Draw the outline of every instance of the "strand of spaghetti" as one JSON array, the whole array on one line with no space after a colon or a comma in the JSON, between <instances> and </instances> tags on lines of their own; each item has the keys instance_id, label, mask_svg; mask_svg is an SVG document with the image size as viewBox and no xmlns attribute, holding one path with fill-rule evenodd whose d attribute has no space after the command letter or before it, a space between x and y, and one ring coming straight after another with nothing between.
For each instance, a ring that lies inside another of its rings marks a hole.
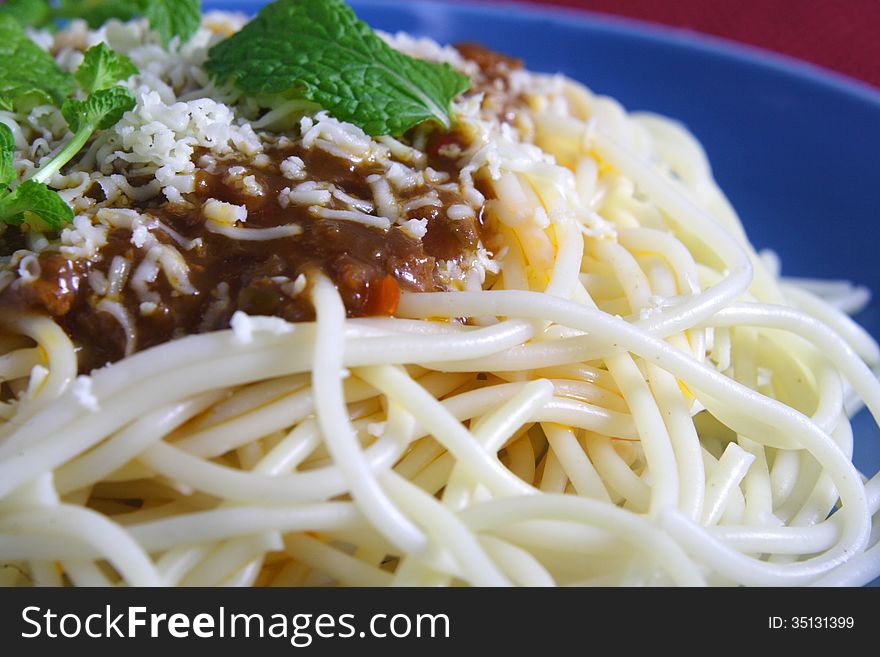
<instances>
[{"instance_id":1,"label":"strand of spaghetti","mask_svg":"<svg viewBox=\"0 0 880 657\"><path fill-rule=\"evenodd\" d=\"M668 233L652 228L625 228L618 231L618 239L621 246L632 252L656 253L663 257L669 264L674 274L680 294L696 294L700 292L696 267L693 257L684 245Z\"/></svg>"},{"instance_id":2,"label":"strand of spaghetti","mask_svg":"<svg viewBox=\"0 0 880 657\"><path fill-rule=\"evenodd\" d=\"M811 420L825 431L830 433L837 426L840 419L841 410L844 409L844 398L841 378L837 371L831 363L826 361L818 372L818 400L814 411L811 416ZM846 451L851 455L852 451L851 445Z\"/></svg>"},{"instance_id":3,"label":"strand of spaghetti","mask_svg":"<svg viewBox=\"0 0 880 657\"><path fill-rule=\"evenodd\" d=\"M108 587L113 586L113 582L102 572L94 562L85 560L81 561L66 559L61 562L61 566L64 572L70 579L74 586L79 587Z\"/></svg>"},{"instance_id":4,"label":"strand of spaghetti","mask_svg":"<svg viewBox=\"0 0 880 657\"><path fill-rule=\"evenodd\" d=\"M826 473L820 472L813 486L808 495L799 508L795 510L789 521L789 526L809 526L821 522L833 512L838 496L833 480L828 477ZM845 415L841 412L840 422L831 435L838 444L844 443L848 446L851 454L851 427ZM872 513L867 488L866 489L866 500L869 510L869 514ZM842 449L846 450L845 446L841 445Z\"/></svg>"},{"instance_id":5,"label":"strand of spaghetti","mask_svg":"<svg viewBox=\"0 0 880 657\"><path fill-rule=\"evenodd\" d=\"M865 361L872 366L880 362L880 347L874 339L859 325L846 314L827 303L817 296L798 286L783 284L782 288L787 299L800 309L828 327L847 342L852 349Z\"/></svg>"},{"instance_id":6,"label":"strand of spaghetti","mask_svg":"<svg viewBox=\"0 0 880 657\"><path fill-rule=\"evenodd\" d=\"M28 570L34 586L41 588L47 588L52 587L59 588L65 585L62 576L62 574L55 563L46 561L39 561L31 559L27 563Z\"/></svg>"},{"instance_id":7,"label":"strand of spaghetti","mask_svg":"<svg viewBox=\"0 0 880 657\"><path fill-rule=\"evenodd\" d=\"M167 549L156 561L156 568L160 573L166 586L176 586L184 576L210 552L211 543L205 543L196 545L188 544Z\"/></svg>"},{"instance_id":8,"label":"strand of spaghetti","mask_svg":"<svg viewBox=\"0 0 880 657\"><path fill-rule=\"evenodd\" d=\"M814 558L790 564L777 564L762 562L744 555L722 542L674 509L666 509L661 516L659 524L674 540L696 560L732 581L742 585L759 586L794 586L805 585L815 581L822 575L844 564L852 557L835 557L831 563L826 559ZM826 551L826 555L834 552L841 542L839 539L835 546Z\"/></svg>"},{"instance_id":9,"label":"strand of spaghetti","mask_svg":"<svg viewBox=\"0 0 880 657\"><path fill-rule=\"evenodd\" d=\"M550 279L544 292L550 294L564 298L570 298L578 279L583 251L584 241L569 213L553 213L554 221L555 240L557 245L556 257Z\"/></svg>"},{"instance_id":10,"label":"strand of spaghetti","mask_svg":"<svg viewBox=\"0 0 880 657\"><path fill-rule=\"evenodd\" d=\"M815 525L807 527L791 527L720 525L707 528L707 533L729 547L743 553L789 554L798 556L823 552L831 548L839 538L841 524L832 518Z\"/></svg>"},{"instance_id":11,"label":"strand of spaghetti","mask_svg":"<svg viewBox=\"0 0 880 657\"><path fill-rule=\"evenodd\" d=\"M821 473L821 465L809 454L801 450L797 452L798 460L798 477L790 493L784 503L774 506L774 515L782 521L787 524L800 508L802 508L812 490L815 486Z\"/></svg>"},{"instance_id":12,"label":"strand of spaghetti","mask_svg":"<svg viewBox=\"0 0 880 657\"><path fill-rule=\"evenodd\" d=\"M869 511L873 515L880 511L880 478L875 476L865 483L865 490Z\"/></svg>"},{"instance_id":13,"label":"strand of spaghetti","mask_svg":"<svg viewBox=\"0 0 880 657\"><path fill-rule=\"evenodd\" d=\"M390 573L371 566L313 537L303 534L290 534L284 537L284 548L293 557L328 575L332 576L336 581L348 586L387 586L391 584L392 577Z\"/></svg>"},{"instance_id":14,"label":"strand of spaghetti","mask_svg":"<svg viewBox=\"0 0 880 657\"><path fill-rule=\"evenodd\" d=\"M460 358L481 358L529 340L535 331L532 323L516 320L510 320L471 331L463 331L448 335L401 335L374 337L365 337L355 340L345 338L345 363L350 366L386 364L423 363L441 363L448 359L450 351L454 351Z\"/></svg>"},{"instance_id":15,"label":"strand of spaghetti","mask_svg":"<svg viewBox=\"0 0 880 657\"><path fill-rule=\"evenodd\" d=\"M451 579L448 573L452 572L452 567L439 572L423 562L410 557L404 557L396 567L391 586L398 587L408 587L448 586Z\"/></svg>"},{"instance_id":16,"label":"strand of spaghetti","mask_svg":"<svg viewBox=\"0 0 880 657\"><path fill-rule=\"evenodd\" d=\"M802 501L798 500L799 504L793 505L790 499L786 505L791 508L781 512L789 515L788 522L789 526L809 526L819 523L830 515L837 501L838 495L833 482L824 472L819 472L815 478L812 487L806 489L808 493ZM850 441L851 431L849 423L845 416L841 414L840 422L831 435L839 443ZM869 514L871 508L869 503Z\"/></svg>"},{"instance_id":17,"label":"strand of spaghetti","mask_svg":"<svg viewBox=\"0 0 880 657\"><path fill-rule=\"evenodd\" d=\"M648 306L651 293L651 286L645 274L631 253L615 242L608 240L596 241L593 249L600 261L608 264L616 277L620 281L631 312L636 313Z\"/></svg>"},{"instance_id":18,"label":"strand of spaghetti","mask_svg":"<svg viewBox=\"0 0 880 657\"><path fill-rule=\"evenodd\" d=\"M293 471L311 452L321 444L320 430L313 418L309 418L292 428L284 439L272 448L254 470L269 475L276 476Z\"/></svg>"},{"instance_id":19,"label":"strand of spaghetti","mask_svg":"<svg viewBox=\"0 0 880 657\"><path fill-rule=\"evenodd\" d=\"M314 413L315 404L313 388L306 386L223 422L211 425L183 436L175 442L176 446L194 455L206 458L213 458L250 443L261 437L297 424ZM375 391L358 380L346 380L343 384L345 397L348 402L359 402L375 396Z\"/></svg>"},{"instance_id":20,"label":"strand of spaghetti","mask_svg":"<svg viewBox=\"0 0 880 657\"><path fill-rule=\"evenodd\" d=\"M217 586L227 577L233 575L255 559L260 558L266 553L272 551L280 551L284 546L278 531L270 531L242 537L217 545L178 581L179 586Z\"/></svg>"},{"instance_id":21,"label":"strand of spaghetti","mask_svg":"<svg viewBox=\"0 0 880 657\"><path fill-rule=\"evenodd\" d=\"M422 519L431 518L430 522L421 523L425 531L433 540L432 548L436 549L441 545L452 554L464 574L472 584L480 586L509 586L510 582L502 574L488 556L476 537L461 521L455 514L441 504L437 500L391 470L381 476L382 485L409 516Z\"/></svg>"},{"instance_id":22,"label":"strand of spaghetti","mask_svg":"<svg viewBox=\"0 0 880 657\"><path fill-rule=\"evenodd\" d=\"M743 524L744 520L745 506L745 498L742 488L738 485L728 487L725 493L725 498L721 503L720 516L718 522L721 524ZM715 458L708 450L704 449L703 452L704 468L707 473L707 478L713 474L718 467L720 460ZM730 444L736 444L729 441L722 448L720 444L716 449L718 451L722 451L727 449ZM730 460L735 463L736 459L735 457ZM704 514L708 508L704 506Z\"/></svg>"},{"instance_id":23,"label":"strand of spaghetti","mask_svg":"<svg viewBox=\"0 0 880 657\"><path fill-rule=\"evenodd\" d=\"M217 586L230 587L251 587L255 585L265 561L265 556L261 555L243 566L239 570L220 582Z\"/></svg>"},{"instance_id":24,"label":"strand of spaghetti","mask_svg":"<svg viewBox=\"0 0 880 657\"><path fill-rule=\"evenodd\" d=\"M744 521L759 525L774 521L773 510L773 501L769 476L769 468L767 463L766 450L763 445L744 436L740 435L736 439L739 446L755 458L743 479L742 487L746 506L744 514Z\"/></svg>"},{"instance_id":25,"label":"strand of spaghetti","mask_svg":"<svg viewBox=\"0 0 880 657\"><path fill-rule=\"evenodd\" d=\"M862 553L856 555L846 563L812 583L815 586L821 587L842 586L865 586L880 576L880 540Z\"/></svg>"},{"instance_id":26,"label":"strand of spaghetti","mask_svg":"<svg viewBox=\"0 0 880 657\"><path fill-rule=\"evenodd\" d=\"M223 398L226 394L222 391L214 391L165 406L145 415L140 419L106 441L77 459L67 461L54 471L55 485L61 495L95 483L106 477L142 452L150 443L161 440L163 436Z\"/></svg>"},{"instance_id":27,"label":"strand of spaghetti","mask_svg":"<svg viewBox=\"0 0 880 657\"><path fill-rule=\"evenodd\" d=\"M316 275L312 283L312 299L319 329L315 343L312 376L316 416L324 438L324 443L332 457L335 465L346 481L347 489L366 518L390 541L404 553L419 553L427 547L426 537L391 500L382 489L362 454L360 445L348 418L341 378L343 366L345 307L334 285L324 275Z\"/></svg>"},{"instance_id":28,"label":"strand of spaghetti","mask_svg":"<svg viewBox=\"0 0 880 657\"><path fill-rule=\"evenodd\" d=\"M0 321L0 328L17 332L26 335L35 341L45 354L48 374L40 384L36 397L20 399L16 409L15 421L0 427L0 442L8 435L10 429L14 429L19 423L29 419L48 403L56 399L76 377L77 369L76 354L71 341L61 328L52 319L36 315L28 315L17 317L10 317L5 311Z\"/></svg>"},{"instance_id":29,"label":"strand of spaghetti","mask_svg":"<svg viewBox=\"0 0 880 657\"><path fill-rule=\"evenodd\" d=\"M706 489L705 504L701 524L705 526L717 524L725 510L732 490L737 487L745 476L755 457L741 448L735 443L731 441L727 446L717 464L706 480Z\"/></svg>"},{"instance_id":30,"label":"strand of spaghetti","mask_svg":"<svg viewBox=\"0 0 880 657\"><path fill-rule=\"evenodd\" d=\"M655 400L641 372L629 354L619 354L606 359L606 365L617 383L631 412L650 474L651 482L648 512L652 516L666 506L677 506L679 499L679 479L678 468L668 432Z\"/></svg>"},{"instance_id":31,"label":"strand of spaghetti","mask_svg":"<svg viewBox=\"0 0 880 657\"><path fill-rule=\"evenodd\" d=\"M459 514L464 523L474 531L483 531L503 525L538 519L566 520L600 527L620 538L635 549L657 560L677 585L696 586L706 584L696 566L675 542L644 518L598 501L580 497L546 494L493 500L473 505L463 510Z\"/></svg>"},{"instance_id":32,"label":"strand of spaghetti","mask_svg":"<svg viewBox=\"0 0 880 657\"><path fill-rule=\"evenodd\" d=\"M632 472L630 468L614 449L610 439L605 436L588 431L584 433L584 445L590 459L605 483L611 490L622 497L627 501L629 509L639 512L647 511L650 505L651 492L649 486Z\"/></svg>"},{"instance_id":33,"label":"strand of spaghetti","mask_svg":"<svg viewBox=\"0 0 880 657\"><path fill-rule=\"evenodd\" d=\"M538 464L536 471L536 483L542 492L559 493L564 493L566 489L571 483L556 454L552 449L548 449ZM544 425L541 425L543 430Z\"/></svg>"},{"instance_id":34,"label":"strand of spaghetti","mask_svg":"<svg viewBox=\"0 0 880 657\"><path fill-rule=\"evenodd\" d=\"M679 486L678 499L679 509L693 519L699 518L704 504L705 476L701 454L699 438L691 416L690 405L685 399L678 382L673 375L652 363L646 363L646 370L648 383L655 398L663 420L666 425L671 446L676 460Z\"/></svg>"},{"instance_id":35,"label":"strand of spaghetti","mask_svg":"<svg viewBox=\"0 0 880 657\"><path fill-rule=\"evenodd\" d=\"M538 342L534 341L515 346L486 357L471 359L459 359L456 353L456 358L441 362L437 361L429 365L440 367L447 372L483 371L496 372L513 372L592 361L603 358L607 355L620 351L606 336L584 335L557 340ZM426 366L430 364L418 358L415 362Z\"/></svg>"},{"instance_id":36,"label":"strand of spaghetti","mask_svg":"<svg viewBox=\"0 0 880 657\"><path fill-rule=\"evenodd\" d=\"M542 558L549 553L572 553L582 557L591 556L610 556L628 548L620 537L600 527L572 521L548 520L537 519L520 522L509 525L494 527L485 531L531 551Z\"/></svg>"},{"instance_id":37,"label":"strand of spaghetti","mask_svg":"<svg viewBox=\"0 0 880 657\"><path fill-rule=\"evenodd\" d=\"M25 377L29 375L33 367L43 362L43 358L39 347L28 347L19 349L3 354L0 358L0 380L6 382Z\"/></svg>"},{"instance_id":38,"label":"strand of spaghetti","mask_svg":"<svg viewBox=\"0 0 880 657\"><path fill-rule=\"evenodd\" d=\"M558 459L561 466L579 495L611 503L610 498L601 478L572 431L567 427L553 423L543 423L542 427L547 438L551 449Z\"/></svg>"},{"instance_id":39,"label":"strand of spaghetti","mask_svg":"<svg viewBox=\"0 0 880 657\"><path fill-rule=\"evenodd\" d=\"M555 582L551 574L541 565L540 561L533 556L527 551L513 544L490 535L480 535L478 540L489 556L516 586L537 587L555 586Z\"/></svg>"},{"instance_id":40,"label":"strand of spaghetti","mask_svg":"<svg viewBox=\"0 0 880 657\"><path fill-rule=\"evenodd\" d=\"M226 421L253 410L258 407L310 385L310 377L306 372L272 379L243 386L230 390L226 399L220 401L207 412L190 422L178 435L184 437L210 426Z\"/></svg>"},{"instance_id":41,"label":"strand of spaghetti","mask_svg":"<svg viewBox=\"0 0 880 657\"><path fill-rule=\"evenodd\" d=\"M43 532L35 532L30 534L16 535L2 530L0 534L0 558L7 562L28 560L35 562L39 561L52 562L66 559L81 562L97 559L103 556L98 549L79 540L75 536L65 535L63 542L58 540L47 541Z\"/></svg>"},{"instance_id":42,"label":"strand of spaghetti","mask_svg":"<svg viewBox=\"0 0 880 657\"><path fill-rule=\"evenodd\" d=\"M372 366L359 369L359 376L369 383L391 400L403 406L424 426L431 427L433 437L455 456L458 462L469 475L499 495L527 494L534 493L535 489L521 481L504 468L495 455L488 454L478 446L471 433L439 402L398 369L390 366Z\"/></svg>"},{"instance_id":43,"label":"strand of spaghetti","mask_svg":"<svg viewBox=\"0 0 880 657\"><path fill-rule=\"evenodd\" d=\"M312 531L322 531L345 528L361 527L365 525L364 517L351 502L323 502L289 507L246 505L178 515L165 519L128 526L126 532L146 550L152 552L176 547L264 532L278 531L282 533Z\"/></svg>"},{"instance_id":44,"label":"strand of spaghetti","mask_svg":"<svg viewBox=\"0 0 880 657\"><path fill-rule=\"evenodd\" d=\"M172 479L177 482L224 499L253 502L259 502L270 499L283 504L311 502L329 498L345 493L348 489L347 481L336 463L321 468L280 476L274 476L242 471L193 456L173 446L160 441L152 445L139 455L139 460L156 472ZM390 467L401 455L404 450L392 441L380 439L364 451L364 457L368 466L378 472Z\"/></svg>"},{"instance_id":45,"label":"strand of spaghetti","mask_svg":"<svg viewBox=\"0 0 880 657\"><path fill-rule=\"evenodd\" d=\"M530 417L550 400L553 390L552 384L544 379L527 383L516 394L490 414L484 416L472 429L473 437L488 453L496 454L504 444ZM456 465L449 478L442 499L444 505L448 508L455 510L463 508L471 497L474 486L479 483L466 477L464 469Z\"/></svg>"},{"instance_id":46,"label":"strand of spaghetti","mask_svg":"<svg viewBox=\"0 0 880 657\"><path fill-rule=\"evenodd\" d=\"M20 509L0 515L0 531L13 532L17 534L38 534L43 536L72 537L81 543L92 547L115 568L131 586L161 586L161 579L145 550L135 542L127 532L99 513L73 505L61 504L56 506Z\"/></svg>"}]
</instances>

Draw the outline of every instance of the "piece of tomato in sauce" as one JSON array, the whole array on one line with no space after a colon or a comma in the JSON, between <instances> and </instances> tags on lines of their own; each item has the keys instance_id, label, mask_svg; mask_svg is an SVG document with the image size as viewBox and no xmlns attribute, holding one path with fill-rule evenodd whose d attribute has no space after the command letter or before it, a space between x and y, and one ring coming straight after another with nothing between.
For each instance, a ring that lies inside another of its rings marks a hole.
<instances>
[{"instance_id":1,"label":"piece of tomato in sauce","mask_svg":"<svg viewBox=\"0 0 880 657\"><path fill-rule=\"evenodd\" d=\"M373 315L378 315L391 316L396 312L400 298L400 288L396 280L392 275L389 274L381 278L374 279L368 284L366 302L364 306L364 314L368 316Z\"/></svg>"}]
</instances>

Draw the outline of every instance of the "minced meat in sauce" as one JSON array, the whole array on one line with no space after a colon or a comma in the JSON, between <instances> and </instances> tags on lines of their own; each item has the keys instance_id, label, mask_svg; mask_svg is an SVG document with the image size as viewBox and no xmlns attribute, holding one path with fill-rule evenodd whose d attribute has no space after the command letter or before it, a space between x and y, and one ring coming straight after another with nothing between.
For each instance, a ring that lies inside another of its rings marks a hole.
<instances>
[{"instance_id":1,"label":"minced meat in sauce","mask_svg":"<svg viewBox=\"0 0 880 657\"><path fill-rule=\"evenodd\" d=\"M283 189L297 184L280 174L280 163L293 154L303 159L308 178L331 183L349 196L371 201L372 193L366 177L382 171L368 162L356 164L323 151L294 145L269 151L260 166L245 165L246 171L230 177L230 170L241 162L219 163L197 171L195 191L181 203L134 208L159 220L162 224L151 231L160 242L175 246L184 259L195 294L180 294L161 273L150 286L160 300L145 314L140 297L127 285L116 299L126 310L136 330L136 351L185 335L227 328L232 315L237 309L252 315L274 315L293 322L315 319L308 292L291 293L291 284L300 275L318 269L335 282L350 317L393 314L401 291L432 291L444 289L437 275L437 260L460 261L475 251L480 241L479 217L451 220L445 212L452 205L465 203L458 193L445 189L434 189L443 205L428 205L408 212L406 219L427 219L427 232L420 241L395 225L383 230L349 221L314 217L306 207L291 204L283 208L278 199ZM124 357L127 343L124 329L113 315L95 309L98 299L88 281L89 272L99 271L107 275L115 255L129 260L133 272L146 255L132 243L131 230L113 228L97 256L87 260L70 259L57 251L39 254L39 278L24 285L9 286L0 296L0 307L46 311L65 329L79 349L80 370L87 371ZM247 229L299 224L303 231L299 235L262 241L247 241L227 237L207 230L201 206L209 199L247 206ZM185 250L161 228L167 226L187 240L201 239L201 244ZM252 175L262 191L256 195L247 193L234 179ZM4 237L6 254L19 239L11 228ZM423 185L406 194L415 197L432 190ZM435 166L446 165L438 155ZM401 205L408 199L397 197Z\"/></svg>"},{"instance_id":2,"label":"minced meat in sauce","mask_svg":"<svg viewBox=\"0 0 880 657\"><path fill-rule=\"evenodd\" d=\"M159 221L150 231L161 242L175 247L184 259L195 295L178 292L161 272L149 286L155 301L145 312L142 298L127 285L112 299L126 310L136 337L133 349L139 351L185 335L227 328L233 312L240 310L253 315L274 315L293 322L315 319L307 291L294 285L300 275L319 270L332 279L338 289L350 317L393 314L401 291L437 291L445 288L438 272L438 261L463 263L483 243L492 243L491 235L481 235L482 216L449 219L447 209L466 202L458 193L431 182L396 197L399 204L431 191L441 202L408 211L406 219L427 219L426 233L418 240L395 224L385 231L350 221L313 217L306 206L279 204L279 193L296 184L281 173L281 163L290 156L302 158L308 180L330 183L350 197L372 201L373 194L367 178L384 170L370 161L356 163L317 149L289 143L267 151L261 162L215 162L197 169L195 191L176 204L152 201L132 205L134 209ZM106 243L93 258L75 260L54 249L39 253L39 277L26 283L9 285L0 295L0 312L47 312L67 331L77 348L81 372L121 359L132 346L117 316L96 307L101 299L91 286L90 275L99 272L108 280L113 259L120 255L135 271L147 254L135 246L131 229L110 229ZM474 44L462 42L456 48L480 68L468 93L483 93L483 109L503 120L512 116L520 99L509 92L508 74L522 67L522 62ZM202 208L209 199L247 207L246 229L260 229L297 224L303 229L299 235L260 241L234 239L208 230ZM457 159L444 146L467 147L468 137L456 131L436 135L427 148L429 166L458 179ZM0 237L0 255L9 255L26 246L21 231L11 226ZM240 183L245 176L252 176L262 192L251 194ZM87 194L103 202L102 188L94 184ZM181 237L196 246L181 248ZM230 172L230 168L244 166L244 172ZM194 154L196 164L203 153Z\"/></svg>"}]
</instances>

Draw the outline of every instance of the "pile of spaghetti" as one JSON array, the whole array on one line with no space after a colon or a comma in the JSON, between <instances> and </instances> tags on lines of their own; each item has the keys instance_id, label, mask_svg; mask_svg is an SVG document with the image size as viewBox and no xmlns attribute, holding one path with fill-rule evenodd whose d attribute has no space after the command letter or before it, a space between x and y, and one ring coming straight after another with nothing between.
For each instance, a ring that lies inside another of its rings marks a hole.
<instances>
[{"instance_id":1,"label":"pile of spaghetti","mask_svg":"<svg viewBox=\"0 0 880 657\"><path fill-rule=\"evenodd\" d=\"M880 575L880 478L867 479L853 466L850 415L862 402L879 418L878 345L839 309L807 287L782 279L772 257L757 256L719 188L698 142L678 124L654 115L632 114L565 77L530 73L516 62L474 46L447 47L401 35L383 37L398 51L450 65L471 78L471 87L454 100L454 132L418 128L401 138L375 137L322 111L265 113L252 99L214 81L203 67L211 47L244 24L240 17L209 13L191 41L165 48L143 20L113 21L94 31L77 21L58 33L32 33L63 70L75 71L86 49L101 41L130 58L139 71L123 82L137 104L47 182L71 206L76 218L57 235L6 227L0 286L0 583L22 585L753 585L862 584ZM56 106L0 112L16 139L15 167L22 175L39 167L69 136Z\"/></svg>"}]
</instances>

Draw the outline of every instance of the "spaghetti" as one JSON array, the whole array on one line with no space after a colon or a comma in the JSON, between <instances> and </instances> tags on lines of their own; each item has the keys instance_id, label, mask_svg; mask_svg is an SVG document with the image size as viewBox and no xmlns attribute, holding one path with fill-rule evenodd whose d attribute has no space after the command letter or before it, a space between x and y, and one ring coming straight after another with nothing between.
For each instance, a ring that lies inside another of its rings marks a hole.
<instances>
[{"instance_id":1,"label":"spaghetti","mask_svg":"<svg viewBox=\"0 0 880 657\"><path fill-rule=\"evenodd\" d=\"M139 103L110 137L99 137L72 171L51 180L77 211L77 222L55 246L35 234L5 262L0 279L6 294L44 276L45 253L63 253L72 261L116 231L142 243L136 260L111 260L84 278L104 305L89 309L120 335L116 354L92 351L112 364L84 371L81 326L48 313L2 312L0 372L5 397L0 413L0 579L4 584L75 585L760 585L863 584L880 575L880 478L864 478L852 464L854 394L880 419L880 387L872 370L880 361L877 343L823 296L853 304L853 288L783 280L772 257L755 254L694 137L668 118L625 112L619 104L561 76L536 75L469 45L457 50L401 35L387 38L402 51L455 65L476 81L454 106L464 138L439 144L417 130L410 143L372 138L323 114L304 119L297 142L271 130L277 116L264 116L256 133L246 102L207 86L200 63L219 30L239 27L225 14L212 14L189 45L170 55L153 44L143 22L111 23L96 34L77 23L55 37L58 62L71 67L79 41L107 40L143 71L128 82ZM360 298L338 269L313 267L272 280L296 314L245 312L242 292L219 276L188 330L145 341L146 319L169 298L185 299L201 275L188 254L199 250L163 208L177 199L211 208L203 241L238 242L241 253L307 237L321 221L350 225L364 237L392 230L423 250L407 252L410 281ZM288 222L265 223L252 204L202 194L184 178L208 170L212 195L230 174L243 195L256 183ZM57 139L46 113L0 114L31 146L17 154L19 167L31 166ZM385 167L358 180L317 176L317 152ZM444 216L453 229L479 217L482 227L444 258L431 233ZM179 112L189 127L170 128L161 113ZM430 255L435 268L426 279L413 264Z\"/></svg>"}]
</instances>

